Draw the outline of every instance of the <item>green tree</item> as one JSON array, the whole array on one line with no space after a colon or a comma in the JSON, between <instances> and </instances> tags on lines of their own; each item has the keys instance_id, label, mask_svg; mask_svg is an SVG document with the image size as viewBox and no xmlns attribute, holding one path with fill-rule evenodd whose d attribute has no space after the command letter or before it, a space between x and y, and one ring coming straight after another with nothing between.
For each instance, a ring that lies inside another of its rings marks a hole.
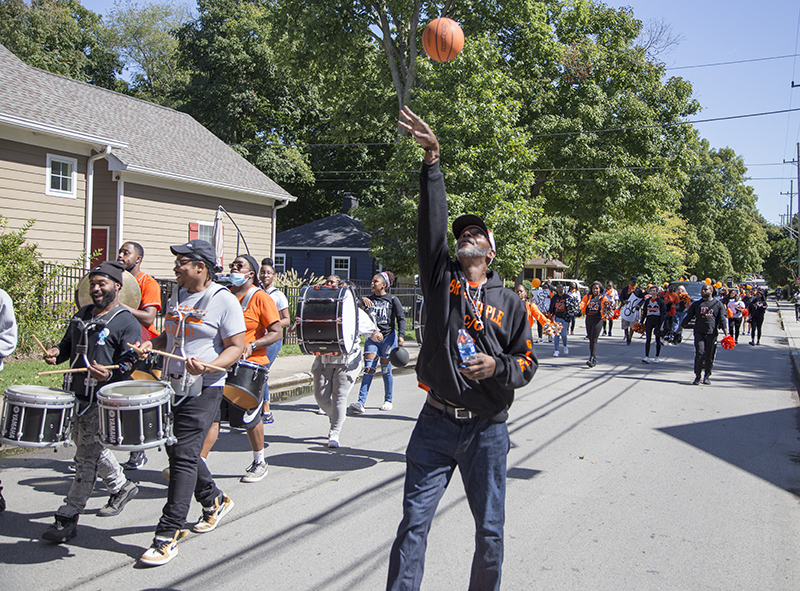
<instances>
[{"instance_id":1,"label":"green tree","mask_svg":"<svg viewBox=\"0 0 800 591\"><path fill-rule=\"evenodd\" d=\"M764 222L763 226L770 246L770 251L763 263L763 275L770 286L794 285L798 274L798 245L797 240L791 237L787 228L783 228ZM792 222L796 229L796 216Z\"/></svg>"},{"instance_id":2,"label":"green tree","mask_svg":"<svg viewBox=\"0 0 800 591\"><path fill-rule=\"evenodd\" d=\"M0 5L0 42L29 65L78 80L111 89L117 89L121 87L117 77L122 67L117 54L112 48L111 37L100 16L82 6L78 0L32 0L29 4L22 0L4 0Z\"/></svg>"},{"instance_id":3,"label":"green tree","mask_svg":"<svg viewBox=\"0 0 800 591\"><path fill-rule=\"evenodd\" d=\"M132 73L129 92L141 98L170 107L176 106L172 94L188 80L187 73L178 67L178 42L174 35L175 31L189 22L193 16L187 5L174 3L165 0L159 4L154 3L141 5L135 0L119 0L108 13L109 27L114 48L125 62L127 69Z\"/></svg>"}]
</instances>

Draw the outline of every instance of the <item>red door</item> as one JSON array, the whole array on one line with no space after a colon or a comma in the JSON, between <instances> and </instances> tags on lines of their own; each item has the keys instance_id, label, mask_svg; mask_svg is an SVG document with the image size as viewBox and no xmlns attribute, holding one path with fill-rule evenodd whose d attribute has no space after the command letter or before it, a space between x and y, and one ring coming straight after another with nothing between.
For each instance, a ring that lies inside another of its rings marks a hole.
<instances>
[{"instance_id":1,"label":"red door","mask_svg":"<svg viewBox=\"0 0 800 591\"><path fill-rule=\"evenodd\" d=\"M98 265L102 262L108 260L108 241L109 227L92 227L91 248L91 253L100 252L97 256L92 257L90 263L90 269Z\"/></svg>"}]
</instances>

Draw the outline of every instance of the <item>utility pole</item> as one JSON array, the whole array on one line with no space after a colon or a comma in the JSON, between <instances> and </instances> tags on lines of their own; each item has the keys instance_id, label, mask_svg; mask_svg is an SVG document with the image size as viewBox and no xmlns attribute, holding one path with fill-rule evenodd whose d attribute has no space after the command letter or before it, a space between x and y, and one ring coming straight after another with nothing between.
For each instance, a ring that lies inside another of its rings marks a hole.
<instances>
[{"instance_id":1,"label":"utility pole","mask_svg":"<svg viewBox=\"0 0 800 591\"><path fill-rule=\"evenodd\" d=\"M788 161L784 159L784 163L795 164L797 167L798 188L800 192L800 141L797 144L797 156L794 160ZM798 270L796 279L800 284L800 226L798 229L797 236ZM798 201L798 224L800 224L800 195Z\"/></svg>"},{"instance_id":2,"label":"utility pole","mask_svg":"<svg viewBox=\"0 0 800 591\"><path fill-rule=\"evenodd\" d=\"M793 180L790 180L790 192L781 192L780 195L788 195L790 198L790 202L786 214L781 216L783 222L781 225L787 229L791 237L795 238L798 232L794 229L793 220Z\"/></svg>"}]
</instances>

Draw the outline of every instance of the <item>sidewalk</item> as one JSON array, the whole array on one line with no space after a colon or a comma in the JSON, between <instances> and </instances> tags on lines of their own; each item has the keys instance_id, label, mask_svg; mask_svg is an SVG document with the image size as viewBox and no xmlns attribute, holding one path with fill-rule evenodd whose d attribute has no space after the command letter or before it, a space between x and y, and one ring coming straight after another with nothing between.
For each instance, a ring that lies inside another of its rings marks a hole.
<instances>
[{"instance_id":1,"label":"sidewalk","mask_svg":"<svg viewBox=\"0 0 800 591\"><path fill-rule=\"evenodd\" d=\"M795 318L794 303L786 301L775 302L779 311L778 313L782 327L786 335L787 341L796 379L800 381L800 323ZM770 301L768 305L773 305Z\"/></svg>"},{"instance_id":2,"label":"sidewalk","mask_svg":"<svg viewBox=\"0 0 800 591\"><path fill-rule=\"evenodd\" d=\"M312 380L311 371L314 356L306 355L289 355L287 356L279 356L275 361L270 371L269 381L270 393L276 393L289 389L310 385ZM403 372L413 370L421 347L415 342L407 342L404 346L409 352L409 363L403 368L394 368L394 373Z\"/></svg>"}]
</instances>

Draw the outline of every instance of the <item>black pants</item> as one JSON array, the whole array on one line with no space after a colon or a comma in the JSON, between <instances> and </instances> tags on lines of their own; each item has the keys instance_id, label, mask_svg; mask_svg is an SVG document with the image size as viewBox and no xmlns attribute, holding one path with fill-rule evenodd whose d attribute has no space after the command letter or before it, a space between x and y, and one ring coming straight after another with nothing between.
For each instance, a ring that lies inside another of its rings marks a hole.
<instances>
[{"instance_id":1,"label":"black pants","mask_svg":"<svg viewBox=\"0 0 800 591\"><path fill-rule=\"evenodd\" d=\"M645 358L650 356L651 341L653 334L660 326L660 317L653 316L651 321L650 317L645 319L645 335L646 339L645 346ZM655 340L656 344L656 357L659 357L662 345L659 336L656 336Z\"/></svg>"},{"instance_id":2,"label":"black pants","mask_svg":"<svg viewBox=\"0 0 800 591\"><path fill-rule=\"evenodd\" d=\"M695 348L694 371L696 376L700 377L704 369L706 377L711 375L717 344L717 333L703 334L695 332L694 337Z\"/></svg>"},{"instance_id":3,"label":"black pants","mask_svg":"<svg viewBox=\"0 0 800 591\"><path fill-rule=\"evenodd\" d=\"M603 332L606 332L606 325L607 327L607 332L610 337L613 327L613 320L604 320L603 323Z\"/></svg>"},{"instance_id":4,"label":"black pants","mask_svg":"<svg viewBox=\"0 0 800 591\"><path fill-rule=\"evenodd\" d=\"M759 318L753 318L751 321L751 341L756 342L760 342L762 331L762 325L764 320L763 316Z\"/></svg>"},{"instance_id":5,"label":"black pants","mask_svg":"<svg viewBox=\"0 0 800 591\"><path fill-rule=\"evenodd\" d=\"M728 318L728 330L729 334L733 336L736 341L738 341L742 319L743 318L734 318Z\"/></svg>"},{"instance_id":6,"label":"black pants","mask_svg":"<svg viewBox=\"0 0 800 591\"><path fill-rule=\"evenodd\" d=\"M596 357L597 345L603 324L602 317L599 315L586 315L586 329L589 340L590 357Z\"/></svg>"},{"instance_id":7,"label":"black pants","mask_svg":"<svg viewBox=\"0 0 800 591\"><path fill-rule=\"evenodd\" d=\"M177 529L182 529L187 518L193 491L196 500L204 507L214 506L214 500L220 496L221 492L217 487L205 462L199 458L204 440L219 409L223 388L219 387L204 388L200 396L187 398L184 402L172 408L174 419L173 429L177 442L167 448L169 458L170 476L167 501L155 532L157 536L172 537Z\"/></svg>"}]
</instances>

